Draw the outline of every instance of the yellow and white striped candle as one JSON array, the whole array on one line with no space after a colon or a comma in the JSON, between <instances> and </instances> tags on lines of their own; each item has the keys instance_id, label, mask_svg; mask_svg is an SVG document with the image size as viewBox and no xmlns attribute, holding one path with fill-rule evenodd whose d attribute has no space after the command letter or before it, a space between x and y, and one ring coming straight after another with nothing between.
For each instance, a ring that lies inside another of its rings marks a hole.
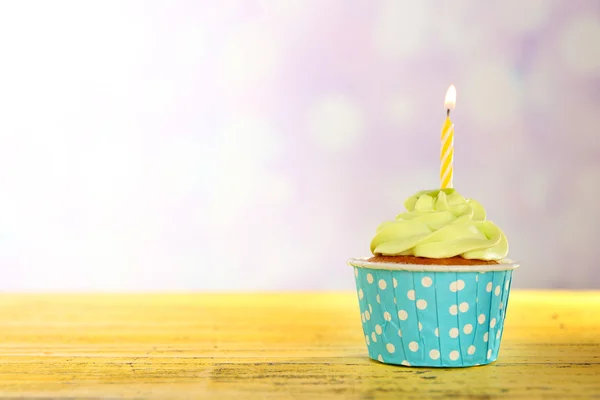
<instances>
[{"instance_id":1,"label":"yellow and white striped candle","mask_svg":"<svg viewBox=\"0 0 600 400\"><path fill-rule=\"evenodd\" d=\"M447 116L441 134L440 171L440 182L441 188L453 188L453 175L454 137L454 126L449 115L451 110L455 108L456 98L456 89L452 84L447 91L445 99L445 107L447 110Z\"/></svg>"}]
</instances>

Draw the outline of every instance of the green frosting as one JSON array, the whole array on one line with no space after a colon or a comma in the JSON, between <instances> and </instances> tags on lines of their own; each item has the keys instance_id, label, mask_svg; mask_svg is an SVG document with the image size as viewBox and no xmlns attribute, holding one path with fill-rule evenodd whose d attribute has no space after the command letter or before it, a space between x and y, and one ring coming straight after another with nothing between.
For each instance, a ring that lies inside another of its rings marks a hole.
<instances>
[{"instance_id":1,"label":"green frosting","mask_svg":"<svg viewBox=\"0 0 600 400\"><path fill-rule=\"evenodd\" d=\"M508 243L505 235L496 225L486 219L486 213L481 204L471 199L466 199L453 189L440 189L429 191L421 191L407 199L404 205L408 211L398 215L394 221L384 222L377 228L377 232L371 243L371 252L376 255L409 255L430 258L447 258L459 255L467 259L498 260L505 258L508 252Z\"/></svg>"}]
</instances>

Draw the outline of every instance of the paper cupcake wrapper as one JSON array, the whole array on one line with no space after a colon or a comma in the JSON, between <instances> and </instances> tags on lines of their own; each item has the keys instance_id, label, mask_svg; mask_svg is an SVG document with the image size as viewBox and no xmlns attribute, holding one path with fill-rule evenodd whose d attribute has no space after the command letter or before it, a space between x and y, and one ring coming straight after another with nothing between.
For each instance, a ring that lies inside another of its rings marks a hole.
<instances>
[{"instance_id":1,"label":"paper cupcake wrapper","mask_svg":"<svg viewBox=\"0 0 600 400\"><path fill-rule=\"evenodd\" d=\"M443 271L427 270L427 266L421 266L422 271L414 270L397 270L370 268L349 262L354 268L363 331L370 358L385 363L412 366L443 367L464 367L491 363L497 359L500 346L512 279L512 269L481 270Z\"/></svg>"}]
</instances>

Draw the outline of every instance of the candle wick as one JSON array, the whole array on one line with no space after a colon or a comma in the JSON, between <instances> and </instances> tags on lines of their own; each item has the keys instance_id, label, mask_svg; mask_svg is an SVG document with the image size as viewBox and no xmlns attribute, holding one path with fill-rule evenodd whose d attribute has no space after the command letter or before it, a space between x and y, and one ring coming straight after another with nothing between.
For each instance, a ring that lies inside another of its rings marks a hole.
<instances>
[{"instance_id":1,"label":"candle wick","mask_svg":"<svg viewBox=\"0 0 600 400\"><path fill-rule=\"evenodd\" d=\"M447 109L447 117L449 117L450 113L450 109Z\"/></svg>"}]
</instances>

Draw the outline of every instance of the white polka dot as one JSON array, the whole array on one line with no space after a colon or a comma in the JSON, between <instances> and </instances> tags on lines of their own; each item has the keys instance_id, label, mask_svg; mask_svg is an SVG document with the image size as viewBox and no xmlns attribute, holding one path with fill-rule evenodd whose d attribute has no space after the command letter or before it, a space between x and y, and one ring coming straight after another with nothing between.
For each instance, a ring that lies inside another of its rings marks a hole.
<instances>
[{"instance_id":1,"label":"white polka dot","mask_svg":"<svg viewBox=\"0 0 600 400\"><path fill-rule=\"evenodd\" d=\"M358 269L355 267L354 269L355 277L358 277Z\"/></svg>"},{"instance_id":2,"label":"white polka dot","mask_svg":"<svg viewBox=\"0 0 600 400\"><path fill-rule=\"evenodd\" d=\"M361 318L363 323L365 323L366 319L365 318L365 313L361 313Z\"/></svg>"},{"instance_id":3,"label":"white polka dot","mask_svg":"<svg viewBox=\"0 0 600 400\"><path fill-rule=\"evenodd\" d=\"M375 332L380 335L382 334L382 327L378 324L376 324L375 327Z\"/></svg>"},{"instance_id":4,"label":"white polka dot","mask_svg":"<svg viewBox=\"0 0 600 400\"><path fill-rule=\"evenodd\" d=\"M407 296L409 300L415 300L415 292L414 290L410 290L407 292Z\"/></svg>"},{"instance_id":5,"label":"white polka dot","mask_svg":"<svg viewBox=\"0 0 600 400\"><path fill-rule=\"evenodd\" d=\"M401 365L410 366L410 364L407 360L403 360L401 363Z\"/></svg>"},{"instance_id":6,"label":"white polka dot","mask_svg":"<svg viewBox=\"0 0 600 400\"><path fill-rule=\"evenodd\" d=\"M388 321L388 322L392 320L391 314L389 312L385 311L383 315L385 320Z\"/></svg>"},{"instance_id":7,"label":"white polka dot","mask_svg":"<svg viewBox=\"0 0 600 400\"><path fill-rule=\"evenodd\" d=\"M370 313L374 312L372 310L372 306L369 304L368 303L369 311Z\"/></svg>"},{"instance_id":8,"label":"white polka dot","mask_svg":"<svg viewBox=\"0 0 600 400\"><path fill-rule=\"evenodd\" d=\"M370 320L370 313L367 309L365 312L365 316L366 320Z\"/></svg>"},{"instance_id":9,"label":"white polka dot","mask_svg":"<svg viewBox=\"0 0 600 400\"><path fill-rule=\"evenodd\" d=\"M375 333L376 332L372 332L371 337L372 340L375 344L377 341L377 337Z\"/></svg>"},{"instance_id":10,"label":"white polka dot","mask_svg":"<svg viewBox=\"0 0 600 400\"><path fill-rule=\"evenodd\" d=\"M381 354L379 354L378 357L378 361L383 362L384 362L383 358Z\"/></svg>"},{"instance_id":11,"label":"white polka dot","mask_svg":"<svg viewBox=\"0 0 600 400\"><path fill-rule=\"evenodd\" d=\"M496 335L496 339L500 339L501 334L501 330L498 330Z\"/></svg>"},{"instance_id":12,"label":"white polka dot","mask_svg":"<svg viewBox=\"0 0 600 400\"><path fill-rule=\"evenodd\" d=\"M458 311L458 309L457 305L451 305L449 308L449 313L452 315L457 315Z\"/></svg>"},{"instance_id":13,"label":"white polka dot","mask_svg":"<svg viewBox=\"0 0 600 400\"><path fill-rule=\"evenodd\" d=\"M422 328L422 325L420 321L418 324L418 328L421 332Z\"/></svg>"},{"instance_id":14,"label":"white polka dot","mask_svg":"<svg viewBox=\"0 0 600 400\"><path fill-rule=\"evenodd\" d=\"M470 324L466 324L463 328L463 332L466 334L470 334L472 332L473 328L474 327Z\"/></svg>"},{"instance_id":15,"label":"white polka dot","mask_svg":"<svg viewBox=\"0 0 600 400\"><path fill-rule=\"evenodd\" d=\"M490 359L491 357L492 351L490 348L487 353L487 359Z\"/></svg>"},{"instance_id":16,"label":"white polka dot","mask_svg":"<svg viewBox=\"0 0 600 400\"><path fill-rule=\"evenodd\" d=\"M497 297L500 294L501 290L500 286L498 286L500 285L496 286L495 291L496 292L494 292Z\"/></svg>"},{"instance_id":17,"label":"white polka dot","mask_svg":"<svg viewBox=\"0 0 600 400\"><path fill-rule=\"evenodd\" d=\"M380 303L380 295L378 294L377 293L376 298L377 303L381 304Z\"/></svg>"},{"instance_id":18,"label":"white polka dot","mask_svg":"<svg viewBox=\"0 0 600 400\"><path fill-rule=\"evenodd\" d=\"M439 337L439 328L435 328L434 333L436 337Z\"/></svg>"},{"instance_id":19,"label":"white polka dot","mask_svg":"<svg viewBox=\"0 0 600 400\"><path fill-rule=\"evenodd\" d=\"M397 302L397 300L394 296L394 304L398 303Z\"/></svg>"},{"instance_id":20,"label":"white polka dot","mask_svg":"<svg viewBox=\"0 0 600 400\"><path fill-rule=\"evenodd\" d=\"M500 302L499 307L499 309L503 309L503 302Z\"/></svg>"},{"instance_id":21,"label":"white polka dot","mask_svg":"<svg viewBox=\"0 0 600 400\"><path fill-rule=\"evenodd\" d=\"M458 351L456 350L454 350L449 353L449 358L454 361L458 360L458 359L460 355Z\"/></svg>"},{"instance_id":22,"label":"white polka dot","mask_svg":"<svg viewBox=\"0 0 600 400\"><path fill-rule=\"evenodd\" d=\"M476 303L478 303L478 297L476 297Z\"/></svg>"},{"instance_id":23,"label":"white polka dot","mask_svg":"<svg viewBox=\"0 0 600 400\"><path fill-rule=\"evenodd\" d=\"M366 277L369 284L372 284L374 280L372 275L371 273L367 273Z\"/></svg>"},{"instance_id":24,"label":"white polka dot","mask_svg":"<svg viewBox=\"0 0 600 400\"><path fill-rule=\"evenodd\" d=\"M370 344L369 336L367 335L365 335L365 340L367 345L371 345Z\"/></svg>"},{"instance_id":25,"label":"white polka dot","mask_svg":"<svg viewBox=\"0 0 600 400\"><path fill-rule=\"evenodd\" d=\"M465 286L465 282L462 280L458 280L450 283L449 288L450 286L450 291L455 292L462 290Z\"/></svg>"},{"instance_id":26,"label":"white polka dot","mask_svg":"<svg viewBox=\"0 0 600 400\"><path fill-rule=\"evenodd\" d=\"M480 314L478 318L478 322L479 324L483 324L484 323L486 318L484 314Z\"/></svg>"},{"instance_id":27,"label":"white polka dot","mask_svg":"<svg viewBox=\"0 0 600 400\"><path fill-rule=\"evenodd\" d=\"M361 289L360 288L358 293L359 299L361 299L362 300L364 296L363 290Z\"/></svg>"},{"instance_id":28,"label":"white polka dot","mask_svg":"<svg viewBox=\"0 0 600 400\"><path fill-rule=\"evenodd\" d=\"M567 65L573 70L580 73L593 75L597 75L600 68L600 51L597 46L582 46L582 43L596 43L600 42L600 24L597 14L592 13L580 14L568 19L559 37L559 54Z\"/></svg>"},{"instance_id":29,"label":"white polka dot","mask_svg":"<svg viewBox=\"0 0 600 400\"><path fill-rule=\"evenodd\" d=\"M432 360L436 360L439 359L440 355L440 352L438 350L434 349L429 352L429 356Z\"/></svg>"},{"instance_id":30,"label":"white polka dot","mask_svg":"<svg viewBox=\"0 0 600 400\"><path fill-rule=\"evenodd\" d=\"M419 347L418 343L414 341L413 341L409 343L409 346L408 346L411 351L414 352L418 351Z\"/></svg>"},{"instance_id":31,"label":"white polka dot","mask_svg":"<svg viewBox=\"0 0 600 400\"><path fill-rule=\"evenodd\" d=\"M387 286L387 284L385 280L381 279L378 284L380 289L383 290L385 290Z\"/></svg>"},{"instance_id":32,"label":"white polka dot","mask_svg":"<svg viewBox=\"0 0 600 400\"><path fill-rule=\"evenodd\" d=\"M427 304L426 300L422 299L418 299L420 300L417 300L416 305L418 309L423 310L427 308Z\"/></svg>"},{"instance_id":33,"label":"white polka dot","mask_svg":"<svg viewBox=\"0 0 600 400\"><path fill-rule=\"evenodd\" d=\"M478 282L479 278L478 280L479 276L478 273L475 278L476 282Z\"/></svg>"},{"instance_id":34,"label":"white polka dot","mask_svg":"<svg viewBox=\"0 0 600 400\"><path fill-rule=\"evenodd\" d=\"M451 328L449 332L449 336L452 338L457 338L459 334L459 332L458 328Z\"/></svg>"},{"instance_id":35,"label":"white polka dot","mask_svg":"<svg viewBox=\"0 0 600 400\"><path fill-rule=\"evenodd\" d=\"M510 280L507 280L505 284L505 290L508 290L510 285Z\"/></svg>"},{"instance_id":36,"label":"white polka dot","mask_svg":"<svg viewBox=\"0 0 600 400\"><path fill-rule=\"evenodd\" d=\"M397 278L394 278L392 279L393 283L393 287L396 288L397 288L398 284L397 280L395 279Z\"/></svg>"},{"instance_id":37,"label":"white polka dot","mask_svg":"<svg viewBox=\"0 0 600 400\"><path fill-rule=\"evenodd\" d=\"M364 112L362 108L354 99L342 94L332 94L324 97L312 105L308 112L308 132L310 132L314 142L319 148L333 152L338 152L354 148L358 145L365 129L365 123Z\"/></svg>"},{"instance_id":38,"label":"white polka dot","mask_svg":"<svg viewBox=\"0 0 600 400\"><path fill-rule=\"evenodd\" d=\"M430 287L432 284L432 280L431 278L426 276L427 277L423 277L421 281L422 285L422 286L426 287Z\"/></svg>"},{"instance_id":39,"label":"white polka dot","mask_svg":"<svg viewBox=\"0 0 600 400\"><path fill-rule=\"evenodd\" d=\"M487 292L491 292L492 290L492 282L489 282L486 286L486 290Z\"/></svg>"},{"instance_id":40,"label":"white polka dot","mask_svg":"<svg viewBox=\"0 0 600 400\"><path fill-rule=\"evenodd\" d=\"M387 345L386 343L386 348L389 353L394 353L395 351L395 346L393 344L389 343Z\"/></svg>"},{"instance_id":41,"label":"white polka dot","mask_svg":"<svg viewBox=\"0 0 600 400\"><path fill-rule=\"evenodd\" d=\"M402 332L400 328L398 331L398 336L401 337L402 337Z\"/></svg>"},{"instance_id":42,"label":"white polka dot","mask_svg":"<svg viewBox=\"0 0 600 400\"><path fill-rule=\"evenodd\" d=\"M473 355L475 353L476 349L477 348L473 345L470 345L467 350L467 352L469 355Z\"/></svg>"},{"instance_id":43,"label":"white polka dot","mask_svg":"<svg viewBox=\"0 0 600 400\"><path fill-rule=\"evenodd\" d=\"M488 342L488 339L489 335L487 331L485 334L484 332L483 338L484 342Z\"/></svg>"},{"instance_id":44,"label":"white polka dot","mask_svg":"<svg viewBox=\"0 0 600 400\"><path fill-rule=\"evenodd\" d=\"M496 326L496 318L492 318L490 321L490 327L493 328Z\"/></svg>"},{"instance_id":45,"label":"white polka dot","mask_svg":"<svg viewBox=\"0 0 600 400\"><path fill-rule=\"evenodd\" d=\"M400 320L406 320L408 317L408 313L404 310L399 310L398 312L398 316Z\"/></svg>"},{"instance_id":46,"label":"white polka dot","mask_svg":"<svg viewBox=\"0 0 600 400\"><path fill-rule=\"evenodd\" d=\"M468 311L469 309L469 304L466 302L462 302L459 306L459 310L464 313Z\"/></svg>"}]
</instances>

